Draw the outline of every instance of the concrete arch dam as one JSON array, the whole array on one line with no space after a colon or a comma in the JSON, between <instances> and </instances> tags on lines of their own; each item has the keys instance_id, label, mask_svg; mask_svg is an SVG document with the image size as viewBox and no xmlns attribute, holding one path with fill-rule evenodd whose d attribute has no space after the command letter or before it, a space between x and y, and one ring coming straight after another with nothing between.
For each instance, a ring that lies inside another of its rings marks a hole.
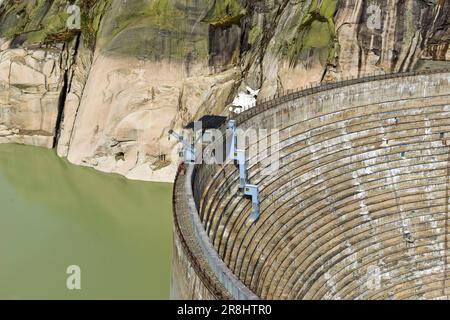
<instances>
[{"instance_id":1,"label":"concrete arch dam","mask_svg":"<svg viewBox=\"0 0 450 320\"><path fill-rule=\"evenodd\" d=\"M450 71L386 75L345 81L291 93L263 103L239 115L235 120L240 128L262 128L279 130L279 168L274 174L266 175L261 172L271 163L248 158L248 179L259 186L261 216L254 224L247 219L252 211L252 203L239 194L239 169L232 165L194 165L178 175L174 188L174 216L175 226L172 289L172 297L190 299L448 299L450 295L449 235L450 139Z\"/></svg>"}]
</instances>

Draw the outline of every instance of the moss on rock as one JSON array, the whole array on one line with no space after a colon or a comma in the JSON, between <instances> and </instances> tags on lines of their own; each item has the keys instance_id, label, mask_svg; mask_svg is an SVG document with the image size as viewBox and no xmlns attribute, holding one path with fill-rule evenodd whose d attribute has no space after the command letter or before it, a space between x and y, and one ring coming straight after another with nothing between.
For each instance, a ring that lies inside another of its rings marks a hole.
<instances>
[{"instance_id":1,"label":"moss on rock","mask_svg":"<svg viewBox=\"0 0 450 320\"><path fill-rule=\"evenodd\" d=\"M216 0L212 8L203 21L207 22L214 27L220 28L224 28L229 27L234 24L239 26L240 20L246 13L245 8L236 0L226 0L218 1Z\"/></svg>"},{"instance_id":2,"label":"moss on rock","mask_svg":"<svg viewBox=\"0 0 450 320\"><path fill-rule=\"evenodd\" d=\"M67 23L69 16L67 12L67 8L70 3L78 4L81 10L81 30L89 44L93 45L96 33L99 27L100 20L107 6L111 0L80 0L69 2L65 0L29 0L27 1L9 1L4 4L0 12L0 36L11 39L15 39L20 37L20 44L28 45L61 42L68 42L72 40L78 32L75 30L68 30Z\"/></svg>"},{"instance_id":3,"label":"moss on rock","mask_svg":"<svg viewBox=\"0 0 450 320\"><path fill-rule=\"evenodd\" d=\"M261 28L257 25L253 26L255 27L252 27L249 33L248 39L248 43L251 45L253 45L258 39L262 33L262 32Z\"/></svg>"},{"instance_id":4,"label":"moss on rock","mask_svg":"<svg viewBox=\"0 0 450 320\"><path fill-rule=\"evenodd\" d=\"M334 22L333 18L336 11L337 4L337 0L311 0L307 11L295 29L294 36L281 44L283 50L293 64L295 64L303 56L305 51L314 50L319 50L319 56L324 62L333 60L335 53L335 43L336 39Z\"/></svg>"},{"instance_id":5,"label":"moss on rock","mask_svg":"<svg viewBox=\"0 0 450 320\"><path fill-rule=\"evenodd\" d=\"M119 2L113 2L111 9L105 17L98 43L105 53L132 56L150 60L181 60L186 59L191 60L206 59L208 52L207 23L201 23L201 19L209 7L209 1L187 0L157 0L153 1L135 0L129 0L125 6Z\"/></svg>"}]
</instances>

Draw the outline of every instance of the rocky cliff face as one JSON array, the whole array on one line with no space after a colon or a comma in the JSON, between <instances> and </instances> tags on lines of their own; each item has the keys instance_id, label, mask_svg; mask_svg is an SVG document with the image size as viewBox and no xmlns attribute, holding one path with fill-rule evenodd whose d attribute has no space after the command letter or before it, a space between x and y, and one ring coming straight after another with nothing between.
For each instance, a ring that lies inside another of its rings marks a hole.
<instances>
[{"instance_id":1,"label":"rocky cliff face","mask_svg":"<svg viewBox=\"0 0 450 320\"><path fill-rule=\"evenodd\" d=\"M16 142L56 148L59 155L66 157L73 163L90 166L103 171L119 173L134 179L165 181L172 180L178 159L175 142L167 139L167 129L180 127L204 114L227 114L227 105L246 84L255 89L261 88L260 100L314 82L334 81L346 76L361 76L373 72L395 72L423 68L444 68L450 60L450 2L443 0L430 1L396 0L307 0L303 1L273 0L240 1L236 0L185 0L69 1L81 7L81 30L67 29L67 0L22 1L0 0L0 142Z\"/></svg>"},{"instance_id":2,"label":"rocky cliff face","mask_svg":"<svg viewBox=\"0 0 450 320\"><path fill-rule=\"evenodd\" d=\"M30 51L23 49L13 49L0 52L0 143L22 143L36 145L51 148L54 143L54 137L56 133L56 124L59 112L59 100L63 84L63 78L60 71L64 68L63 50L56 48L51 51L36 50Z\"/></svg>"},{"instance_id":3,"label":"rocky cliff face","mask_svg":"<svg viewBox=\"0 0 450 320\"><path fill-rule=\"evenodd\" d=\"M235 83L239 76L235 67L219 73L210 70L208 48L208 24L202 21L210 8L210 1L131 1L125 5L121 2L113 2L103 21L98 37L96 52L81 102L77 110L73 126L68 125L63 132L71 132L71 140L60 141L60 153L74 163L91 165L100 170L118 172L130 178L153 180L164 180L172 178L178 159L174 141L168 141L168 129L181 126L205 112L221 113L230 97Z\"/></svg>"}]
</instances>

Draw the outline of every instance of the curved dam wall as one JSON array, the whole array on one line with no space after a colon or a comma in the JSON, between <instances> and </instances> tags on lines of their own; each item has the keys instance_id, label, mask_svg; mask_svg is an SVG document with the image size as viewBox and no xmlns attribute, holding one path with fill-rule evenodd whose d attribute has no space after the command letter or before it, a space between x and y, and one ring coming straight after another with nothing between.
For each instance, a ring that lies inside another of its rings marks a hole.
<instances>
[{"instance_id":1,"label":"curved dam wall","mask_svg":"<svg viewBox=\"0 0 450 320\"><path fill-rule=\"evenodd\" d=\"M448 258L448 215L450 143L450 72L405 74L354 80L293 93L262 104L240 115L236 119L241 129L261 128L278 130L281 143L270 146L279 152L279 168L271 175L263 174L274 160L264 156L264 150L253 150L258 143L251 143L248 151L248 176L251 183L260 186L261 216L255 223L250 223L251 202L238 193L239 175L235 165L198 165L186 174L187 183L178 190L195 204L187 209L176 199L174 203L176 217L186 211L198 216L211 245L229 271L256 296L265 299L374 299L449 298L450 288ZM185 288L199 274L182 275L182 251L174 259L174 281ZM204 268L212 270L210 280L231 297L236 298L207 260ZM200 297L188 290L191 299ZM204 280L203 287L211 288Z\"/></svg>"}]
</instances>

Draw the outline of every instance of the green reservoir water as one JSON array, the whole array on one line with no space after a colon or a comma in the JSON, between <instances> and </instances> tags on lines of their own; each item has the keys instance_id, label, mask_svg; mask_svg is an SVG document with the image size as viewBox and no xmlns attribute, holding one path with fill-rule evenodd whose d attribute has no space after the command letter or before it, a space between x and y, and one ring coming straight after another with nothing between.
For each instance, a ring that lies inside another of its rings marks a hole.
<instances>
[{"instance_id":1,"label":"green reservoir water","mask_svg":"<svg viewBox=\"0 0 450 320\"><path fill-rule=\"evenodd\" d=\"M75 166L57 157L54 151L32 147L13 145L0 145L0 299L169 299L172 238L171 230L171 184L130 181L118 175L100 173L92 169ZM67 267L75 264L81 268L81 290L69 290L66 285Z\"/></svg>"}]
</instances>

